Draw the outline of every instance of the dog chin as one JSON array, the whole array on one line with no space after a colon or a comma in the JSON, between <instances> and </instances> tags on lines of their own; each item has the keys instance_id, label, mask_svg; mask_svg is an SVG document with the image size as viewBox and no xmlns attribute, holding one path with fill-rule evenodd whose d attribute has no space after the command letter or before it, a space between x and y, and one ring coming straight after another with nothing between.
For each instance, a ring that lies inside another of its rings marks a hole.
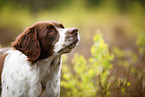
<instances>
[{"instance_id":1,"label":"dog chin","mask_svg":"<svg viewBox=\"0 0 145 97\"><path fill-rule=\"evenodd\" d=\"M62 48L58 53L62 54L71 52L73 48L77 45L78 41L78 39L77 39L68 45Z\"/></svg>"},{"instance_id":2,"label":"dog chin","mask_svg":"<svg viewBox=\"0 0 145 97\"><path fill-rule=\"evenodd\" d=\"M73 49L66 48L62 50L61 53L62 54L66 53L70 53L72 50Z\"/></svg>"}]
</instances>

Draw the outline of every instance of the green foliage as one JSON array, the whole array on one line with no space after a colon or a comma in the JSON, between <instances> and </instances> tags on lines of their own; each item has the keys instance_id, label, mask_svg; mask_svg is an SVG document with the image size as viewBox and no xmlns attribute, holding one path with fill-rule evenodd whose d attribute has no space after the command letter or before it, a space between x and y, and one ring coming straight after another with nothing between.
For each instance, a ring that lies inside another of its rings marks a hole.
<instances>
[{"instance_id":1,"label":"green foliage","mask_svg":"<svg viewBox=\"0 0 145 97\"><path fill-rule=\"evenodd\" d=\"M92 56L86 60L84 56L79 54L75 54L72 60L73 68L74 68L72 71L72 65L71 67L65 64L65 60L66 61L68 57L67 56L63 56L62 76L61 85L61 96L64 97L115 97L132 97L136 96L137 97L144 96L144 87L142 87L145 80L144 76L145 72L145 70L143 69L136 68L135 65L136 63L141 64L139 63L138 62L138 57L133 51L129 50L122 50L117 47L114 47L112 51L113 54L111 54L110 55L108 46L104 41L102 37L102 34L98 34L93 37L94 43L90 50ZM137 43L141 45L144 39L145 38L139 38L142 40L137 40L138 42ZM112 63L114 64L112 66L111 62ZM122 74L124 73L125 75ZM131 88L136 88L134 89Z\"/></svg>"},{"instance_id":2,"label":"green foliage","mask_svg":"<svg viewBox=\"0 0 145 97\"><path fill-rule=\"evenodd\" d=\"M116 82L119 84L114 84L112 89L117 93L120 95L116 95L117 97L121 95L127 97L143 97L145 96L144 91L145 93L144 89L145 87L143 85L145 81L145 72L143 60L144 60L142 56L145 54L144 52L145 40L144 35L143 33L139 33L139 36L138 34L136 42L139 52L138 50L139 54L137 54L130 49L124 50L119 49L121 48L115 47L114 47L112 51L115 57L114 60L115 67L114 65L114 71L116 68L116 76L122 76L122 79L120 78L116 78L115 81L121 80L122 81ZM120 71L117 71L118 70ZM119 89L120 88L122 89Z\"/></svg>"},{"instance_id":3,"label":"green foliage","mask_svg":"<svg viewBox=\"0 0 145 97\"><path fill-rule=\"evenodd\" d=\"M82 55L76 54L75 53L73 60L72 58L72 62L74 65L74 73L72 73L70 68L66 65L63 64L62 69L63 74L62 76L63 80L61 82L61 87L66 89L66 91L64 94L60 94L64 97L66 96L67 97L91 97L99 95L102 96L104 95L109 97L110 93L108 90L111 84L107 83L110 72L111 67L112 68L111 62L113 59L113 55L109 53L108 48L108 46L104 41L102 37L102 34L99 34L94 36L94 43L92 47L91 46L91 51L92 57L87 60Z\"/></svg>"},{"instance_id":4,"label":"green foliage","mask_svg":"<svg viewBox=\"0 0 145 97\"><path fill-rule=\"evenodd\" d=\"M139 53L143 53L145 56L145 32L141 32L143 33L139 33L138 37L137 35L137 39L136 43L139 49Z\"/></svg>"},{"instance_id":5,"label":"green foliage","mask_svg":"<svg viewBox=\"0 0 145 97\"><path fill-rule=\"evenodd\" d=\"M116 58L117 62L117 64L115 65L122 66L126 69L131 69L129 68L133 66L131 65L133 65L138 61L138 57L133 51L129 50L124 51L118 48L119 47L114 47L112 51Z\"/></svg>"}]
</instances>

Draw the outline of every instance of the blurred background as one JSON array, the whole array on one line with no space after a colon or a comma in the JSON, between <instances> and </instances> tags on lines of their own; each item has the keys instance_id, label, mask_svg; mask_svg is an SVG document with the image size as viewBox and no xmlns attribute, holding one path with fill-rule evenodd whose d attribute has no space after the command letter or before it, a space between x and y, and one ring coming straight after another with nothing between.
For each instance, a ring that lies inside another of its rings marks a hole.
<instances>
[{"instance_id":1,"label":"blurred background","mask_svg":"<svg viewBox=\"0 0 145 97\"><path fill-rule=\"evenodd\" d=\"M66 62L67 66L73 67L73 64L71 60L74 56L75 53L79 53L87 60L92 56L90 50L93 44L93 36L101 32L103 39L108 46L108 51L113 54L114 58L111 62L112 66L113 66L112 70L114 76L120 78L128 78L127 82L130 82L130 88L127 90L129 94L121 94L122 96L127 97L145 97L145 0L0 0L0 43L1 47L10 46L10 43L15 40L15 37L23 31L26 27L30 26L36 22L41 21L54 20L63 23L66 28L71 27L75 27L79 29L80 37L81 35L81 40L78 46L69 56ZM66 95L64 91L68 91L67 90L64 85L62 88L62 92L61 96L66 97L69 95L73 97L75 95L71 94ZM118 97L114 94L113 95L110 94L110 96ZM77 97L78 93L76 93L75 97ZM124 90L120 90L121 92ZM80 91L82 90L77 90Z\"/></svg>"}]
</instances>

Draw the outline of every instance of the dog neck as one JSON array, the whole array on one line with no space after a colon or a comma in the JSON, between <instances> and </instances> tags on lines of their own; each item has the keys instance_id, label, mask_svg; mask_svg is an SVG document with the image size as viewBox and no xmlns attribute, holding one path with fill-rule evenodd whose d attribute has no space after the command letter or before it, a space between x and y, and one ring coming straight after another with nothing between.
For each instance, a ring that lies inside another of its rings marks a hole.
<instances>
[{"instance_id":1,"label":"dog neck","mask_svg":"<svg viewBox=\"0 0 145 97\"><path fill-rule=\"evenodd\" d=\"M60 91L60 81L61 65L61 60L60 56L52 56L46 59L43 59L37 62L37 64L40 76L40 82L42 86L42 88L41 95L46 96L44 95L49 95L51 97L57 97L55 96L59 95Z\"/></svg>"},{"instance_id":2,"label":"dog neck","mask_svg":"<svg viewBox=\"0 0 145 97\"><path fill-rule=\"evenodd\" d=\"M37 61L36 65L37 65L40 75L41 78L39 79L43 80L44 76L50 75L48 76L55 77L57 75L61 68L61 60L60 56L51 56L51 57Z\"/></svg>"}]
</instances>

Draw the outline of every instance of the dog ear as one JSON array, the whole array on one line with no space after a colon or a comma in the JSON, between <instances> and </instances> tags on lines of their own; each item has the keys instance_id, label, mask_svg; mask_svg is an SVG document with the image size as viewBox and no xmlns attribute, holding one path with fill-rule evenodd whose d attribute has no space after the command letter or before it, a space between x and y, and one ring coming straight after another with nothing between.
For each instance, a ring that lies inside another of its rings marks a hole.
<instances>
[{"instance_id":1,"label":"dog ear","mask_svg":"<svg viewBox=\"0 0 145 97\"><path fill-rule=\"evenodd\" d=\"M35 61L39 58L41 51L40 44L38 40L36 28L34 27L29 28L29 27L25 29L16 39L12 44L12 46L16 49L20 51L26 55L30 61Z\"/></svg>"}]
</instances>

